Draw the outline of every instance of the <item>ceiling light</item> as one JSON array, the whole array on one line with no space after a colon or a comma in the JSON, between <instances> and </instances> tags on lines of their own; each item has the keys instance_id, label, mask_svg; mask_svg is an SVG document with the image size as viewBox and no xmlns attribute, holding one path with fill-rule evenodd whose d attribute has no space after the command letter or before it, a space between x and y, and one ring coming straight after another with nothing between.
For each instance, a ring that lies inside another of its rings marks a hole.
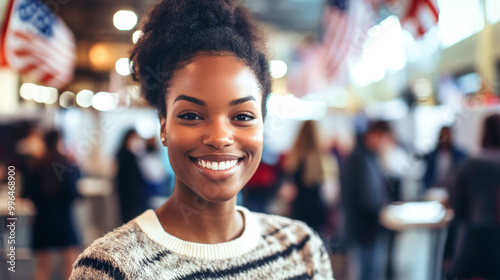
<instances>
[{"instance_id":1,"label":"ceiling light","mask_svg":"<svg viewBox=\"0 0 500 280\"><path fill-rule=\"evenodd\" d=\"M138 30L134 32L132 36L132 40L134 44L137 43L137 42L143 34L142 30Z\"/></svg>"},{"instance_id":2,"label":"ceiling light","mask_svg":"<svg viewBox=\"0 0 500 280\"><path fill-rule=\"evenodd\" d=\"M36 86L34 91L33 94L33 100L38 103L44 103L44 102L50 94L50 92L47 87L41 86Z\"/></svg>"},{"instance_id":3,"label":"ceiling light","mask_svg":"<svg viewBox=\"0 0 500 280\"><path fill-rule=\"evenodd\" d=\"M107 45L105 45L101 43L96 43L98 44L93 45L90 50L89 53L89 58L90 62L94 67L99 68L106 67L104 66L109 65L109 61L111 56L110 52L106 46Z\"/></svg>"},{"instance_id":4,"label":"ceiling light","mask_svg":"<svg viewBox=\"0 0 500 280\"><path fill-rule=\"evenodd\" d=\"M109 111L115 109L117 106L117 101L115 97L111 93L107 92L98 92L93 96L92 101L92 107L97 110L102 111Z\"/></svg>"},{"instance_id":5,"label":"ceiling light","mask_svg":"<svg viewBox=\"0 0 500 280\"><path fill-rule=\"evenodd\" d=\"M131 73L129 59L127 58L122 58L118 59L115 65L116 72L121 75L124 76L130 75Z\"/></svg>"},{"instance_id":6,"label":"ceiling light","mask_svg":"<svg viewBox=\"0 0 500 280\"><path fill-rule=\"evenodd\" d=\"M31 100L33 99L33 95L36 87L36 85L31 83L25 83L21 85L20 90L20 94L23 99L27 100Z\"/></svg>"},{"instance_id":7,"label":"ceiling light","mask_svg":"<svg viewBox=\"0 0 500 280\"><path fill-rule=\"evenodd\" d=\"M60 106L67 109L73 107L75 104L75 95L74 93L69 91L64 91L60 96L59 102Z\"/></svg>"},{"instance_id":8,"label":"ceiling light","mask_svg":"<svg viewBox=\"0 0 500 280\"><path fill-rule=\"evenodd\" d=\"M81 90L76 96L76 103L80 106L86 108L90 107L92 104L92 98L94 94L92 91L88 90Z\"/></svg>"},{"instance_id":9,"label":"ceiling light","mask_svg":"<svg viewBox=\"0 0 500 280\"><path fill-rule=\"evenodd\" d=\"M125 10L121 10L117 12L116 12L113 17L113 23L115 27L119 30L130 30L136 26L137 22L137 16L133 11Z\"/></svg>"},{"instance_id":10,"label":"ceiling light","mask_svg":"<svg viewBox=\"0 0 500 280\"><path fill-rule=\"evenodd\" d=\"M280 60L273 60L271 61L270 62L270 68L271 76L276 79L280 78L286 75L287 71L287 65L284 61Z\"/></svg>"},{"instance_id":11,"label":"ceiling light","mask_svg":"<svg viewBox=\"0 0 500 280\"><path fill-rule=\"evenodd\" d=\"M53 104L57 102L59 97L58 90L55 88L51 87L47 87L46 96L45 94L43 102L46 104Z\"/></svg>"}]
</instances>

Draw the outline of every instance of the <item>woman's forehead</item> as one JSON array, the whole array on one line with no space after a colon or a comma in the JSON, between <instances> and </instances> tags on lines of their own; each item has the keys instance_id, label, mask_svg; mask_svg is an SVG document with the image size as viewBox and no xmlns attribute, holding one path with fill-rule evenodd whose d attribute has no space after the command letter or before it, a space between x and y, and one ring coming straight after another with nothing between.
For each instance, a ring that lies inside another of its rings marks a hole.
<instances>
[{"instance_id":1,"label":"woman's forehead","mask_svg":"<svg viewBox=\"0 0 500 280\"><path fill-rule=\"evenodd\" d=\"M184 78L189 78L193 77L200 78L214 78L221 77L230 78L235 75L248 72L249 74L253 74L253 71L248 66L235 56L231 55L215 55L201 54L192 59L189 64L178 70L173 77L173 81L180 76Z\"/></svg>"},{"instance_id":2,"label":"woman's forehead","mask_svg":"<svg viewBox=\"0 0 500 280\"><path fill-rule=\"evenodd\" d=\"M254 96L260 100L260 90L257 78L251 69L242 62L233 56L220 56L200 55L191 61L188 65L177 71L172 80L169 93L169 99L174 96L183 95L212 96L222 98L228 95L237 96L246 96L250 95Z\"/></svg>"}]
</instances>

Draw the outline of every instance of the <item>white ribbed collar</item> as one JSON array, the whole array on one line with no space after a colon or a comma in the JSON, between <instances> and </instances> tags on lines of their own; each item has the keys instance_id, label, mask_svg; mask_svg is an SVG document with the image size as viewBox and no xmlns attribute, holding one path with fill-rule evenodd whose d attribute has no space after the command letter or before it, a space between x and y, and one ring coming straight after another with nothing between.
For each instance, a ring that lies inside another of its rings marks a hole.
<instances>
[{"instance_id":1,"label":"white ribbed collar","mask_svg":"<svg viewBox=\"0 0 500 280\"><path fill-rule=\"evenodd\" d=\"M242 255L254 249L257 245L261 234L258 223L252 213L245 208L240 206L236 206L236 210L240 211L243 215L244 219L244 231L239 237L233 240L226 242L214 244L205 244L186 241L180 239L165 232L158 219L155 212L150 209L138 216L135 220L141 229L152 239L165 247L172 252L186 256L212 260L218 260L230 258Z\"/></svg>"}]
</instances>

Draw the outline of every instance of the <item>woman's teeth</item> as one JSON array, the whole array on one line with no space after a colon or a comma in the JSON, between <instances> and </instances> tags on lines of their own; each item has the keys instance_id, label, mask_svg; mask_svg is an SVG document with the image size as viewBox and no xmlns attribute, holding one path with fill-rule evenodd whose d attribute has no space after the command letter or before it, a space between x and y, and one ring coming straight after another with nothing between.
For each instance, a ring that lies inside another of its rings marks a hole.
<instances>
[{"instance_id":1,"label":"woman's teeth","mask_svg":"<svg viewBox=\"0 0 500 280\"><path fill-rule=\"evenodd\" d=\"M218 170L224 170L229 169L235 166L238 162L238 160L225 161L219 162L213 162L201 160L197 160L197 164L202 167L205 168L217 171Z\"/></svg>"}]
</instances>

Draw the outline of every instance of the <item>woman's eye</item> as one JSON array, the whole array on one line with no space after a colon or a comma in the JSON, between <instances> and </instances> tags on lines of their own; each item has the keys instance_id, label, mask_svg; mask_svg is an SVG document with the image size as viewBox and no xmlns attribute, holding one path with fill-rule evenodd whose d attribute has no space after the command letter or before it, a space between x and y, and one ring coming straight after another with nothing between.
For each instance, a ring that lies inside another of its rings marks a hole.
<instances>
[{"instance_id":1,"label":"woman's eye","mask_svg":"<svg viewBox=\"0 0 500 280\"><path fill-rule=\"evenodd\" d=\"M202 118L198 115L194 113L183 113L185 114L181 114L177 116L178 118L188 120L201 120Z\"/></svg>"},{"instance_id":2,"label":"woman's eye","mask_svg":"<svg viewBox=\"0 0 500 280\"><path fill-rule=\"evenodd\" d=\"M247 114L240 114L235 117L235 119L238 121L250 121L254 119L255 119L255 117L251 115Z\"/></svg>"}]
</instances>

